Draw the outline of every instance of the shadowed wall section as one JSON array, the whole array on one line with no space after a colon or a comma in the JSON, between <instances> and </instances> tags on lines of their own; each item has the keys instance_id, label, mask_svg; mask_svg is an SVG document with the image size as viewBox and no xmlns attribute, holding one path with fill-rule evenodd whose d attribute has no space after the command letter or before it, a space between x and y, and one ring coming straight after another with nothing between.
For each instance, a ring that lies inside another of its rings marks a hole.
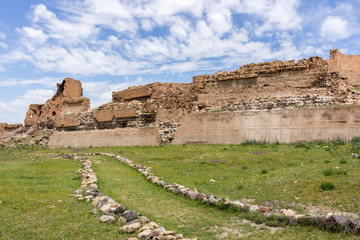
<instances>
[{"instance_id":1,"label":"shadowed wall section","mask_svg":"<svg viewBox=\"0 0 360 240\"><path fill-rule=\"evenodd\" d=\"M360 106L343 106L339 107L327 107L292 109L264 110L233 112L204 113L187 115L179 129L172 144L204 143L215 144L239 144L248 140L264 141L272 143L279 141L280 142L290 143L300 141L329 140L338 138L347 139L347 140L360 135Z\"/></svg>"},{"instance_id":2,"label":"shadowed wall section","mask_svg":"<svg viewBox=\"0 0 360 240\"><path fill-rule=\"evenodd\" d=\"M147 145L157 145L161 143L161 139L157 129L155 128L121 128L119 129L91 130L87 131L56 132L51 136L49 144L49 148L66 147L70 146L73 147L87 147L94 146L92 147L109 146L124 146Z\"/></svg>"}]
</instances>

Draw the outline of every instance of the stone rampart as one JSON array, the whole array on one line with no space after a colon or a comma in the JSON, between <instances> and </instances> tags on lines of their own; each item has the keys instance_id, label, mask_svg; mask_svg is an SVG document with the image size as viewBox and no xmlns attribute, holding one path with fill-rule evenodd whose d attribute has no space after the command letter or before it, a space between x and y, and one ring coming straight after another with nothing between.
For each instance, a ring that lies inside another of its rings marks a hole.
<instances>
[{"instance_id":1,"label":"stone rampart","mask_svg":"<svg viewBox=\"0 0 360 240\"><path fill-rule=\"evenodd\" d=\"M50 138L49 147L51 148L66 147L70 146L75 147L87 147L94 146L92 147L109 146L125 146L148 145L157 145L161 143L161 139L158 130L155 128L120 128L116 129L95 130L81 131L55 132Z\"/></svg>"},{"instance_id":2,"label":"stone rampart","mask_svg":"<svg viewBox=\"0 0 360 240\"><path fill-rule=\"evenodd\" d=\"M334 106L330 107L307 108L293 109L259 110L233 112L200 113L188 115L183 121L177 132L173 144L201 143L218 144L239 144L248 140L253 140L273 143L278 141L279 142L291 143L299 141L331 140L339 138L349 140L356 136L360 136L360 106Z\"/></svg>"},{"instance_id":3,"label":"stone rampart","mask_svg":"<svg viewBox=\"0 0 360 240\"><path fill-rule=\"evenodd\" d=\"M351 56L343 54L337 50L331 50L330 59L326 60L319 57L313 57L297 61L277 61L244 65L232 71L219 71L210 75L194 76L192 83L163 83L157 82L147 85L131 87L125 90L112 92L112 101L94 109L89 109L89 99L82 96L83 92L80 81L70 78L66 78L60 83L54 96L42 105L31 104L25 119L25 126L36 126L40 129L54 129L58 131L68 131L156 127L164 143L173 140L178 128L182 123L182 119L190 115L197 113L254 110L266 110L289 109L302 107L330 105L359 104L360 91L357 87L360 74L359 66L360 56ZM276 124L276 120L271 124Z\"/></svg>"},{"instance_id":4,"label":"stone rampart","mask_svg":"<svg viewBox=\"0 0 360 240\"><path fill-rule=\"evenodd\" d=\"M332 72L339 72L341 76L348 78L349 83L354 86L360 86L360 55L347 55L342 53L337 49L335 49L330 51L330 59L328 60L329 66L329 71Z\"/></svg>"}]
</instances>

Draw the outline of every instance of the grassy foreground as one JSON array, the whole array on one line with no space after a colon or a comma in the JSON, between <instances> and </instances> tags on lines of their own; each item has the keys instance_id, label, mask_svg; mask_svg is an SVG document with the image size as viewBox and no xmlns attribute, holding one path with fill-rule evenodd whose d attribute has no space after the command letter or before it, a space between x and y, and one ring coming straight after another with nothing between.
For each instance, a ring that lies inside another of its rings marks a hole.
<instances>
[{"instance_id":1,"label":"grassy foreground","mask_svg":"<svg viewBox=\"0 0 360 240\"><path fill-rule=\"evenodd\" d=\"M346 143L341 140L327 143L322 142L318 143L278 144L266 144L250 142L242 145L192 145L145 147L126 147L91 149L86 151L106 151L121 155L141 164L151 167L156 176L160 176L166 181L171 183L176 182L204 193L212 193L217 196L227 197L234 200L244 198L253 199L255 203L270 202L274 199L289 203L299 203L324 207L330 210L340 210L360 214L360 157L351 157L352 153L359 154L359 142ZM321 188L322 183L330 183L335 189L328 190ZM216 181L210 183L210 178Z\"/></svg>"},{"instance_id":2,"label":"grassy foreground","mask_svg":"<svg viewBox=\"0 0 360 240\"><path fill-rule=\"evenodd\" d=\"M344 143L340 142L287 145L279 144L274 145L251 143L240 145L198 145L142 147L91 148L82 150L66 149L46 150L34 149L36 151L0 149L0 201L4 201L0 206L0 239L125 239L130 236L121 235L117 232L119 224L100 224L98 217L90 214L91 204L77 201L69 195L80 186L80 178L73 171L79 169L79 163L72 160L60 159L34 155L38 153L59 152L86 152L107 151L122 155L147 166L151 166L154 173L169 182L177 182L189 187L195 187L201 192L208 192L233 199L250 198L258 202L279 199L290 203L295 202L318 205L359 213L360 178L358 174L360 166L360 159L351 157L351 153L358 153L358 148L350 143ZM313 228L291 227L280 228L272 234L269 228L251 226L240 213L212 208L171 193L151 184L136 171L111 158L100 156L92 157L93 167L98 176L100 190L113 198L120 203L138 211L169 229L183 234L188 237L197 237L201 239L238 239L242 237L249 239L357 239L351 235L326 232ZM331 182L336 189L326 191L319 188L322 182Z\"/></svg>"}]
</instances>

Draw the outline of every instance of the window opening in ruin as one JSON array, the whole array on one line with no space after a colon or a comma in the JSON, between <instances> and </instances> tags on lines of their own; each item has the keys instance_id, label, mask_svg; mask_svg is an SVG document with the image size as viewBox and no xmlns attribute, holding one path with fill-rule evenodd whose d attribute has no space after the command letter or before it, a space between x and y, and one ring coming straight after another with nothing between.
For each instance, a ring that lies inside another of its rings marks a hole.
<instances>
[{"instance_id":1,"label":"window opening in ruin","mask_svg":"<svg viewBox=\"0 0 360 240\"><path fill-rule=\"evenodd\" d=\"M30 118L33 118L33 114L30 114Z\"/></svg>"},{"instance_id":2,"label":"window opening in ruin","mask_svg":"<svg viewBox=\"0 0 360 240\"><path fill-rule=\"evenodd\" d=\"M53 110L52 115L55 116L56 114L55 110L54 112Z\"/></svg>"}]
</instances>

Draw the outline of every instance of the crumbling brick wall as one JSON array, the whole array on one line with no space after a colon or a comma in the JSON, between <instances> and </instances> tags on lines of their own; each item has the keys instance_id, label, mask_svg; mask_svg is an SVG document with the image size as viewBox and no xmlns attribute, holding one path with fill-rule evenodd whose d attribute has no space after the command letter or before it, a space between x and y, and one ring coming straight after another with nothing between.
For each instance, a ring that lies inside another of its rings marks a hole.
<instances>
[{"instance_id":1,"label":"crumbling brick wall","mask_svg":"<svg viewBox=\"0 0 360 240\"><path fill-rule=\"evenodd\" d=\"M16 135L16 134L20 134L24 132L25 130L22 124L14 124L0 123L0 140L7 139L5 138L10 138Z\"/></svg>"},{"instance_id":2,"label":"crumbling brick wall","mask_svg":"<svg viewBox=\"0 0 360 240\"><path fill-rule=\"evenodd\" d=\"M46 128L52 129L60 125L55 123L56 119L59 118L60 123L63 119L62 114L75 113L87 111L90 107L90 100L82 96L83 92L81 82L77 80L70 78L65 78L62 83L57 83L57 90L53 97L47 100L45 104L31 104L25 118L24 123L26 127L35 126L41 129Z\"/></svg>"},{"instance_id":3,"label":"crumbling brick wall","mask_svg":"<svg viewBox=\"0 0 360 240\"><path fill-rule=\"evenodd\" d=\"M342 77L346 77L348 80L349 84L350 84L356 87L360 86L360 55L349 55L343 54L337 49L335 49L330 51L330 59L328 60L329 68L329 72L338 72Z\"/></svg>"},{"instance_id":4,"label":"crumbling brick wall","mask_svg":"<svg viewBox=\"0 0 360 240\"><path fill-rule=\"evenodd\" d=\"M131 87L121 91L114 91L112 95L112 101L97 108L89 110L89 99L82 97L81 82L67 77L58 87L56 94L43 105L31 105L25 120L25 125L31 125L36 122L41 128L51 128L68 131L99 129L130 128L157 127L161 136L164 141L172 140L183 117L189 114L199 112L252 110L259 109L286 108L339 104L358 103L360 91L355 88L360 70L358 66L360 57L341 54L338 50L332 50L329 61L318 57L314 57L297 61L277 61L244 65L234 71L219 71L211 75L194 76L192 83L162 83L156 82L148 85ZM35 115L35 119L30 119L31 114Z\"/></svg>"}]
</instances>

